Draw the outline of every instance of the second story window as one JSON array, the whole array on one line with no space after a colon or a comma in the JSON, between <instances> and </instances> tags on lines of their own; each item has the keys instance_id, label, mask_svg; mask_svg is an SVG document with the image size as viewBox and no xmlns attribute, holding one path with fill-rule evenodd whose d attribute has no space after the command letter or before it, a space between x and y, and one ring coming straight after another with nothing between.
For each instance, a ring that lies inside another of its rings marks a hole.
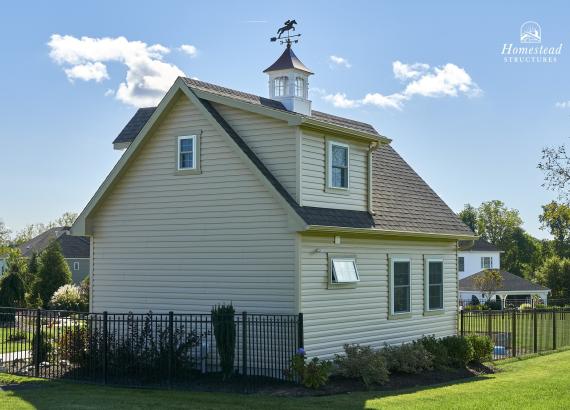
<instances>
[{"instance_id":1,"label":"second story window","mask_svg":"<svg viewBox=\"0 0 570 410\"><path fill-rule=\"evenodd\" d=\"M288 78L283 76L284 77L278 77L274 79L274 95L277 97L286 95L287 86Z\"/></svg>"},{"instance_id":2,"label":"second story window","mask_svg":"<svg viewBox=\"0 0 570 410\"><path fill-rule=\"evenodd\" d=\"M465 268L465 264L464 257L458 257L458 271L460 272L464 272Z\"/></svg>"},{"instance_id":3,"label":"second story window","mask_svg":"<svg viewBox=\"0 0 570 410\"><path fill-rule=\"evenodd\" d=\"M334 188L347 189L349 186L349 146L345 144L334 142L330 142L328 147L329 177L329 187Z\"/></svg>"},{"instance_id":4,"label":"second story window","mask_svg":"<svg viewBox=\"0 0 570 410\"><path fill-rule=\"evenodd\" d=\"M492 261L492 257L481 257L481 268L484 269L492 269L493 267Z\"/></svg>"},{"instance_id":5,"label":"second story window","mask_svg":"<svg viewBox=\"0 0 570 410\"><path fill-rule=\"evenodd\" d=\"M295 96L298 97L305 98L305 80L301 77L297 77L295 81Z\"/></svg>"},{"instance_id":6,"label":"second story window","mask_svg":"<svg viewBox=\"0 0 570 410\"><path fill-rule=\"evenodd\" d=\"M196 169L196 135L190 136L182 136L178 137L178 170L191 170Z\"/></svg>"}]
</instances>

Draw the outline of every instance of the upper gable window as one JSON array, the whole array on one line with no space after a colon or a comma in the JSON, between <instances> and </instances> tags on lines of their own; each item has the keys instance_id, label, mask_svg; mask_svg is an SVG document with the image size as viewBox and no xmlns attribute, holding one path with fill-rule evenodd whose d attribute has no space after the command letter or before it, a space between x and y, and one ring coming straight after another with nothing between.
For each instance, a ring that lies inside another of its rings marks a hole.
<instances>
[{"instance_id":1,"label":"upper gable window","mask_svg":"<svg viewBox=\"0 0 570 410\"><path fill-rule=\"evenodd\" d=\"M329 187L332 188L348 189L349 185L349 145L330 141L328 149L328 160L329 168L328 172L329 176Z\"/></svg>"},{"instance_id":2,"label":"upper gable window","mask_svg":"<svg viewBox=\"0 0 570 410\"><path fill-rule=\"evenodd\" d=\"M493 268L492 259L492 257L481 257L481 268L484 269L489 269Z\"/></svg>"},{"instance_id":3,"label":"upper gable window","mask_svg":"<svg viewBox=\"0 0 570 410\"><path fill-rule=\"evenodd\" d=\"M196 138L195 134L190 136L182 136L178 137L178 170L196 170Z\"/></svg>"},{"instance_id":4,"label":"upper gable window","mask_svg":"<svg viewBox=\"0 0 570 410\"><path fill-rule=\"evenodd\" d=\"M288 78L284 76L280 77L278 77L274 79L274 95L277 97L286 95L287 86Z\"/></svg>"},{"instance_id":5,"label":"upper gable window","mask_svg":"<svg viewBox=\"0 0 570 410\"><path fill-rule=\"evenodd\" d=\"M295 84L295 96L298 97L305 98L305 79L301 77L296 77Z\"/></svg>"}]
</instances>

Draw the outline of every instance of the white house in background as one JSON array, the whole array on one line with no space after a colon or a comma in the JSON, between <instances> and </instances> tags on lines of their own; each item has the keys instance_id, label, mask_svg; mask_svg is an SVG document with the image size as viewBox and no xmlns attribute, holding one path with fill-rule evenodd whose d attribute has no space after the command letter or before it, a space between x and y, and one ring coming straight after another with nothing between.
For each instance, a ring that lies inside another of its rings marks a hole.
<instances>
[{"instance_id":1,"label":"white house in background","mask_svg":"<svg viewBox=\"0 0 570 410\"><path fill-rule=\"evenodd\" d=\"M309 70L288 46L278 60L264 72L269 75L269 99L188 78L178 78L158 106L138 110L114 142L115 147L126 151L75 222L72 233L91 236L91 311L208 313L214 304L231 301L238 312L295 314L303 311L305 346L311 355L328 356L342 351L343 343L358 343L377 346L410 341L430 333L442 337L457 333L457 240L474 238L474 234L392 148L389 139L379 134L371 125L313 110L308 95Z\"/></svg>"},{"instance_id":2,"label":"white house in background","mask_svg":"<svg viewBox=\"0 0 570 410\"><path fill-rule=\"evenodd\" d=\"M506 271L502 270L500 260L502 251L482 238L477 240L459 241L458 254L459 297L462 302L470 303L474 295L481 302L486 300L487 296L482 293L478 288L476 282L477 277L483 275L485 270L490 269L498 270L502 277L503 281L502 287L496 291L498 292L490 299L502 301L503 305L508 304L509 300L519 303L522 301L530 301L533 296L538 296L546 303L550 289L546 288Z\"/></svg>"}]
</instances>

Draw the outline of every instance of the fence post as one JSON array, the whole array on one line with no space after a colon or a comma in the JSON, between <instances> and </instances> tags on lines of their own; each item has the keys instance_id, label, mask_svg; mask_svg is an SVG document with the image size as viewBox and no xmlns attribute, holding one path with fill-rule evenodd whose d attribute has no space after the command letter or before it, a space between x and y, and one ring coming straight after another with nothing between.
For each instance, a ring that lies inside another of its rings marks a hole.
<instances>
[{"instance_id":1,"label":"fence post","mask_svg":"<svg viewBox=\"0 0 570 410\"><path fill-rule=\"evenodd\" d=\"M303 324L303 313L299 313L298 318L298 348L304 348L304 343Z\"/></svg>"},{"instance_id":2,"label":"fence post","mask_svg":"<svg viewBox=\"0 0 570 410\"><path fill-rule=\"evenodd\" d=\"M552 312L552 326L553 346L553 350L556 350L557 348L557 343L556 339L557 335L556 320L556 310L555 308Z\"/></svg>"},{"instance_id":3,"label":"fence post","mask_svg":"<svg viewBox=\"0 0 570 410\"><path fill-rule=\"evenodd\" d=\"M173 368L174 344L174 315L173 311L169 311L168 328L169 339L168 356L168 382L169 386L172 386Z\"/></svg>"},{"instance_id":4,"label":"fence post","mask_svg":"<svg viewBox=\"0 0 570 410\"><path fill-rule=\"evenodd\" d=\"M34 365L35 377L39 377L40 361L40 355L41 357L40 349L42 348L41 343L41 337L42 339L41 330L41 311L39 307L36 312L35 334L33 350L34 349L34 353L33 357L34 361Z\"/></svg>"},{"instance_id":5,"label":"fence post","mask_svg":"<svg viewBox=\"0 0 570 410\"><path fill-rule=\"evenodd\" d=\"M489 310L486 312L487 316L487 333L489 338L492 339L492 333L493 315L493 311L491 310Z\"/></svg>"},{"instance_id":6,"label":"fence post","mask_svg":"<svg viewBox=\"0 0 570 410\"><path fill-rule=\"evenodd\" d=\"M538 353L538 338L537 313L535 308L533 308L533 349L534 353Z\"/></svg>"},{"instance_id":7,"label":"fence post","mask_svg":"<svg viewBox=\"0 0 570 410\"><path fill-rule=\"evenodd\" d=\"M108 314L106 310L103 313L103 380L104 384L107 384L108 358Z\"/></svg>"},{"instance_id":8,"label":"fence post","mask_svg":"<svg viewBox=\"0 0 570 410\"><path fill-rule=\"evenodd\" d=\"M460 312L460 335L463 337L465 334L464 319L464 309L461 309Z\"/></svg>"},{"instance_id":9,"label":"fence post","mask_svg":"<svg viewBox=\"0 0 570 410\"><path fill-rule=\"evenodd\" d=\"M516 330L516 309L513 309L512 314L512 341L511 339L512 345L511 349L512 351L512 356L516 358L517 353L516 348L516 335L517 337Z\"/></svg>"},{"instance_id":10,"label":"fence post","mask_svg":"<svg viewBox=\"0 0 570 410\"><path fill-rule=\"evenodd\" d=\"M243 376L247 376L247 352L248 348L247 343L247 312L243 310L242 315L242 374Z\"/></svg>"}]
</instances>

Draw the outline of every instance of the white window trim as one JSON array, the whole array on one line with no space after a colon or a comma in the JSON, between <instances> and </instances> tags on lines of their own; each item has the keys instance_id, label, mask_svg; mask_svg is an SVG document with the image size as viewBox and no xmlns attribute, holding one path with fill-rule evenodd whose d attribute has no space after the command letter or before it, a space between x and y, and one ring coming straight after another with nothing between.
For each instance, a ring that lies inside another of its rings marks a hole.
<instances>
[{"instance_id":1,"label":"white window trim","mask_svg":"<svg viewBox=\"0 0 570 410\"><path fill-rule=\"evenodd\" d=\"M79 270L79 262L74 262L73 265L73 270Z\"/></svg>"},{"instance_id":2,"label":"white window trim","mask_svg":"<svg viewBox=\"0 0 570 410\"><path fill-rule=\"evenodd\" d=\"M197 163L196 159L197 157L196 153L197 143L196 145L197 135L185 135L183 136L179 136L177 140L177 170L180 171L197 170ZM185 139L192 139L192 167L181 167L180 154L181 154L180 147L180 142Z\"/></svg>"},{"instance_id":3,"label":"white window trim","mask_svg":"<svg viewBox=\"0 0 570 410\"><path fill-rule=\"evenodd\" d=\"M339 142L332 140L327 140L327 166L328 168L327 172L328 180L327 186L329 189L347 191L350 187L350 146L347 144ZM333 145L343 147L347 149L347 187L341 187L333 186L333 168L332 151Z\"/></svg>"},{"instance_id":4,"label":"white window trim","mask_svg":"<svg viewBox=\"0 0 570 410\"><path fill-rule=\"evenodd\" d=\"M482 256L481 259L481 269L493 269L493 257L487 256ZM489 266L488 268L484 266L484 259L489 259Z\"/></svg>"},{"instance_id":5,"label":"white window trim","mask_svg":"<svg viewBox=\"0 0 570 410\"><path fill-rule=\"evenodd\" d=\"M444 262L442 257L426 257L424 265L424 310L428 312L443 311L445 307L444 302L445 289L444 282L444 275L443 264ZM429 270L429 266L430 262L438 262L442 263L442 307L440 308L430 309L429 304Z\"/></svg>"},{"instance_id":6,"label":"white window trim","mask_svg":"<svg viewBox=\"0 0 570 410\"><path fill-rule=\"evenodd\" d=\"M273 92L275 97L283 97L287 96L288 92L287 87L288 89L289 78L286 76L278 76L273 79ZM278 88L283 90L283 92L279 94L277 92ZM282 84L281 88L281 84L279 87L277 85L278 82Z\"/></svg>"},{"instance_id":7,"label":"white window trim","mask_svg":"<svg viewBox=\"0 0 570 410\"><path fill-rule=\"evenodd\" d=\"M390 257L390 286L389 309L390 315L395 317L409 315L412 313L412 262L411 257ZM394 270L394 262L409 262L409 310L404 312L395 312L394 309Z\"/></svg>"},{"instance_id":8,"label":"white window trim","mask_svg":"<svg viewBox=\"0 0 570 410\"><path fill-rule=\"evenodd\" d=\"M330 259L329 276L329 280L332 285L354 284L360 281L360 277L359 275L357 262L355 257L345 256L332 256ZM351 281L340 281L342 282L337 281L333 281L333 267L334 261L349 261L353 263L355 271L356 279Z\"/></svg>"}]
</instances>

